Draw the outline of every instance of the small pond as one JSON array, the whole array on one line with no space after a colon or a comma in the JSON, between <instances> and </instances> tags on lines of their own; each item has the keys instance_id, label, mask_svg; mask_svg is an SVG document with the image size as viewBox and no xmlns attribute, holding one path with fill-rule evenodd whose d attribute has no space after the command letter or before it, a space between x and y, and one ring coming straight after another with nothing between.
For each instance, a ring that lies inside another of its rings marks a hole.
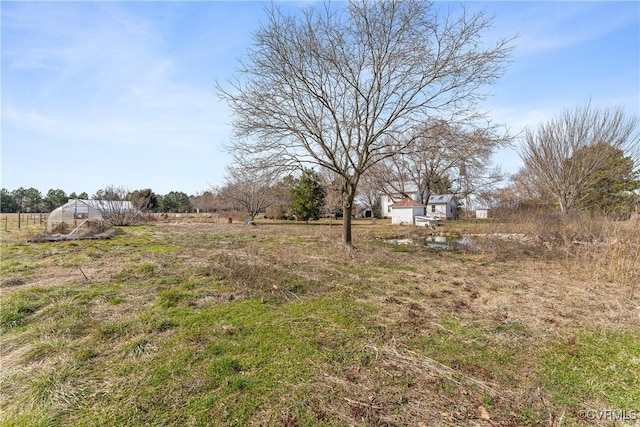
<instances>
[{"instance_id":1,"label":"small pond","mask_svg":"<svg viewBox=\"0 0 640 427\"><path fill-rule=\"evenodd\" d=\"M416 244L420 244L434 249L455 250L470 249L472 250L477 249L477 244L468 236L427 236L416 240Z\"/></svg>"},{"instance_id":2,"label":"small pond","mask_svg":"<svg viewBox=\"0 0 640 427\"><path fill-rule=\"evenodd\" d=\"M477 249L477 244L470 236L444 236L436 235L434 236L430 236L410 238L397 238L384 240L385 243L396 245L418 245L425 246L436 249L449 250L460 250L464 249L469 250L473 250Z\"/></svg>"}]
</instances>

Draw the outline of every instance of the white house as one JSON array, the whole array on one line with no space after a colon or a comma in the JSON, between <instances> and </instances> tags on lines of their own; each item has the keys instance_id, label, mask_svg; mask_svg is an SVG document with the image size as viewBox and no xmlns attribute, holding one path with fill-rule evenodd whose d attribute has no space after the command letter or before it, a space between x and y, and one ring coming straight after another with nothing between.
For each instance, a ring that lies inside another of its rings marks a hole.
<instances>
[{"instance_id":1,"label":"white house","mask_svg":"<svg viewBox=\"0 0 640 427\"><path fill-rule=\"evenodd\" d=\"M445 219L457 219L457 210L458 200L456 196L452 194L446 194L444 195L431 195L426 205L426 211L415 215L423 215ZM393 217L392 208L394 204L407 198L419 204L424 207L421 203L422 198L419 191L413 186L409 185L405 187L405 196L400 194L394 195L396 197L390 197L386 194L381 195L381 209L383 218Z\"/></svg>"},{"instance_id":2,"label":"white house","mask_svg":"<svg viewBox=\"0 0 640 427\"><path fill-rule=\"evenodd\" d=\"M426 206L410 198L406 198L396 203L395 203L390 206L391 216L391 223L394 224L407 225L405 224L414 225L416 216L424 216L426 211Z\"/></svg>"},{"instance_id":3,"label":"white house","mask_svg":"<svg viewBox=\"0 0 640 427\"><path fill-rule=\"evenodd\" d=\"M427 210L426 214L430 216L446 219L457 219L457 209L458 201L456 196L452 194L446 194L444 195L431 195L428 200L427 205Z\"/></svg>"},{"instance_id":4,"label":"white house","mask_svg":"<svg viewBox=\"0 0 640 427\"><path fill-rule=\"evenodd\" d=\"M386 218L391 217L391 206L397 202L401 201L407 197L414 201L418 202L422 201L420 193L417 189L414 184L408 184L404 186L405 189L404 194L396 193L391 197L386 193L381 195L381 212L382 216Z\"/></svg>"}]
</instances>

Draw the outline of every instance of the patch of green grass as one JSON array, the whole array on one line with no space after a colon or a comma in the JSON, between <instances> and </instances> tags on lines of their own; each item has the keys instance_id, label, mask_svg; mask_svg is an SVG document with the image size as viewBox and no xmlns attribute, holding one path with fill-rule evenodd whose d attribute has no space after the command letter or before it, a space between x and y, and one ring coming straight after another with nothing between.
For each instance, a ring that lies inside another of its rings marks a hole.
<instances>
[{"instance_id":1,"label":"patch of green grass","mask_svg":"<svg viewBox=\"0 0 640 427\"><path fill-rule=\"evenodd\" d=\"M19 410L11 415L3 414L2 425L30 426L35 425L52 426L65 425L64 419L85 399L90 389L85 370L68 360L57 358L54 364L45 364L36 369L29 372L17 372L3 380L3 391L10 391L13 395Z\"/></svg>"},{"instance_id":2,"label":"patch of green grass","mask_svg":"<svg viewBox=\"0 0 640 427\"><path fill-rule=\"evenodd\" d=\"M171 319L165 312L165 311L156 307L145 311L139 314L137 319L140 324L141 330L147 333L164 332L174 328L178 325L177 321Z\"/></svg>"},{"instance_id":3,"label":"patch of green grass","mask_svg":"<svg viewBox=\"0 0 640 427\"><path fill-rule=\"evenodd\" d=\"M209 278L194 280L188 280L177 283L164 283L158 287L159 293L158 292L157 304L164 308L175 307L179 305L193 305L199 299L207 297L228 289L222 281Z\"/></svg>"},{"instance_id":4,"label":"patch of green grass","mask_svg":"<svg viewBox=\"0 0 640 427\"><path fill-rule=\"evenodd\" d=\"M288 402L303 401L305 391L296 385L312 381L332 359L328 350L347 352L348 348L360 348L356 343L361 335L360 320L366 318L371 309L359 303L331 298L323 298L276 305L264 304L257 299L212 305L197 311L182 307L173 307L164 311L174 324L171 335L156 343L151 336L137 338L124 345L120 354L127 356L109 368L109 377L125 381L118 388L98 397L91 407L76 413L77 419L90 425L98 421L114 425L244 425L262 411L272 411L275 405L291 406ZM158 321L161 312L156 309L144 317ZM284 403L281 396L289 396ZM323 333L325 338L317 339Z\"/></svg>"},{"instance_id":5,"label":"patch of green grass","mask_svg":"<svg viewBox=\"0 0 640 427\"><path fill-rule=\"evenodd\" d=\"M173 253L178 252L182 249L176 246L157 243L159 244L149 244L142 247L143 252L158 253Z\"/></svg>"},{"instance_id":6,"label":"patch of green grass","mask_svg":"<svg viewBox=\"0 0 640 427\"><path fill-rule=\"evenodd\" d=\"M440 320L439 328L433 330L426 336L417 337L414 342L414 346L427 356L463 374L482 380L495 381L511 381L516 367L516 360L513 356L513 349L501 347L492 342L489 333L483 328L466 322L464 323L452 316L446 316Z\"/></svg>"},{"instance_id":7,"label":"patch of green grass","mask_svg":"<svg viewBox=\"0 0 640 427\"><path fill-rule=\"evenodd\" d=\"M557 403L577 410L610 408L635 410L640 407L640 334L637 330L633 332L626 332L597 329L599 330L583 331L567 342L552 347L544 356L542 377L544 386L552 393ZM593 408L584 408L584 402L591 402L605 406Z\"/></svg>"},{"instance_id":8,"label":"patch of green grass","mask_svg":"<svg viewBox=\"0 0 640 427\"><path fill-rule=\"evenodd\" d=\"M9 427L21 427L25 426L34 427L56 427L60 425L60 422L57 416L46 411L33 410L33 411L24 412L8 419L2 421L2 426Z\"/></svg>"},{"instance_id":9,"label":"patch of green grass","mask_svg":"<svg viewBox=\"0 0 640 427\"><path fill-rule=\"evenodd\" d=\"M146 262L139 265L132 265L126 266L118 273L113 276L113 279L120 282L131 281L138 281L141 279L146 279L154 277L158 274L158 267L153 263Z\"/></svg>"},{"instance_id":10,"label":"patch of green grass","mask_svg":"<svg viewBox=\"0 0 640 427\"><path fill-rule=\"evenodd\" d=\"M0 267L0 271L5 278L8 275L12 275L32 273L44 267L41 261L31 261L18 258L13 259L4 260ZM6 256L3 252L3 258Z\"/></svg>"},{"instance_id":11,"label":"patch of green grass","mask_svg":"<svg viewBox=\"0 0 640 427\"><path fill-rule=\"evenodd\" d=\"M118 296L115 296L108 299L109 304L116 305L123 303L126 300L122 297Z\"/></svg>"},{"instance_id":12,"label":"patch of green grass","mask_svg":"<svg viewBox=\"0 0 640 427\"><path fill-rule=\"evenodd\" d=\"M100 340L117 340L130 335L133 331L133 326L128 322L117 322L113 321L104 323L99 326L97 331L97 335Z\"/></svg>"},{"instance_id":13,"label":"patch of green grass","mask_svg":"<svg viewBox=\"0 0 640 427\"><path fill-rule=\"evenodd\" d=\"M517 322L509 322L507 323L502 323L498 324L495 328L495 332L509 335L513 337L519 337L517 336L525 337L529 337L530 335L529 331L527 330L526 326L521 323Z\"/></svg>"},{"instance_id":14,"label":"patch of green grass","mask_svg":"<svg viewBox=\"0 0 640 427\"><path fill-rule=\"evenodd\" d=\"M44 301L38 297L37 292L29 291L17 291L7 298L3 300L0 312L0 333L4 333L10 330L18 328L26 324L29 318L40 308L44 305Z\"/></svg>"},{"instance_id":15,"label":"patch of green grass","mask_svg":"<svg viewBox=\"0 0 640 427\"><path fill-rule=\"evenodd\" d=\"M418 270L413 266L407 265L391 264L387 263L383 263L378 265L380 267L385 269L403 271L404 271L414 272Z\"/></svg>"},{"instance_id":16,"label":"patch of green grass","mask_svg":"<svg viewBox=\"0 0 640 427\"><path fill-rule=\"evenodd\" d=\"M45 338L32 344L25 356L25 360L32 362L40 361L48 357L61 354L66 351L69 345L69 340L58 338L60 337L45 337Z\"/></svg>"},{"instance_id":17,"label":"patch of green grass","mask_svg":"<svg viewBox=\"0 0 640 427\"><path fill-rule=\"evenodd\" d=\"M545 297L532 278L532 288L518 286L512 273L522 265L479 254L434 251L420 246L391 246L373 238L398 232L389 226L369 230L369 222L359 222L356 231L359 250L347 255L339 244L340 228L282 224L249 227L208 224L185 227L160 224L125 228L111 240L29 245L3 243L2 276L21 278L21 284L3 288L0 323L8 361L0 378L3 425L298 425L311 426L399 424L414 425L419 419L430 425L479 423L477 406L484 405L496 425L546 425L550 413L565 412L570 425L582 404L623 409L638 407L638 333L593 332L581 324L543 323L537 314L522 315L511 295ZM564 344L549 344L547 328L555 328L551 337L577 332L576 339ZM529 269L544 276L551 263ZM47 287L31 287L36 280L47 283ZM579 317L581 308L570 306L571 313ZM79 264L90 280L84 280L77 269ZM509 316L495 316L502 306ZM56 269L49 279L48 266Z\"/></svg>"},{"instance_id":18,"label":"patch of green grass","mask_svg":"<svg viewBox=\"0 0 640 427\"><path fill-rule=\"evenodd\" d=\"M189 297L190 293L178 287L167 289L161 292L158 297L158 304L165 308L174 307L181 303L181 302Z\"/></svg>"}]
</instances>

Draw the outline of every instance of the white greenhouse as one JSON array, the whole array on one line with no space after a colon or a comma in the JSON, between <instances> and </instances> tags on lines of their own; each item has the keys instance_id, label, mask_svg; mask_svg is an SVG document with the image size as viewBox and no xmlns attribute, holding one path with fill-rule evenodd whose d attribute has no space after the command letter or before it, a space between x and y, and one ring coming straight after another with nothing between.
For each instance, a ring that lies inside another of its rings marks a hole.
<instances>
[{"instance_id":1,"label":"white greenhouse","mask_svg":"<svg viewBox=\"0 0 640 427\"><path fill-rule=\"evenodd\" d=\"M50 213L47 220L47 231L50 232L60 225L74 228L79 227L88 222L98 222L102 223L108 220L112 221L114 219L120 220L120 217L127 220L127 224L132 222L127 219L138 217L140 213L131 202L127 201L84 200L80 199L72 199L65 204L57 208Z\"/></svg>"}]
</instances>

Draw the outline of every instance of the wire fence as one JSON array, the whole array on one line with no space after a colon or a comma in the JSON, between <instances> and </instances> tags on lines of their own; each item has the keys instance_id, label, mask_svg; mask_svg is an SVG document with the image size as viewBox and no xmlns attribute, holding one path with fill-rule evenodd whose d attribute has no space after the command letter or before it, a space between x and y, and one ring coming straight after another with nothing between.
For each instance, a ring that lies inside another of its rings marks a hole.
<instances>
[{"instance_id":1,"label":"wire fence","mask_svg":"<svg viewBox=\"0 0 640 427\"><path fill-rule=\"evenodd\" d=\"M16 213L14 214L2 214L0 217L0 228L6 232L45 227L46 224L48 213Z\"/></svg>"}]
</instances>

